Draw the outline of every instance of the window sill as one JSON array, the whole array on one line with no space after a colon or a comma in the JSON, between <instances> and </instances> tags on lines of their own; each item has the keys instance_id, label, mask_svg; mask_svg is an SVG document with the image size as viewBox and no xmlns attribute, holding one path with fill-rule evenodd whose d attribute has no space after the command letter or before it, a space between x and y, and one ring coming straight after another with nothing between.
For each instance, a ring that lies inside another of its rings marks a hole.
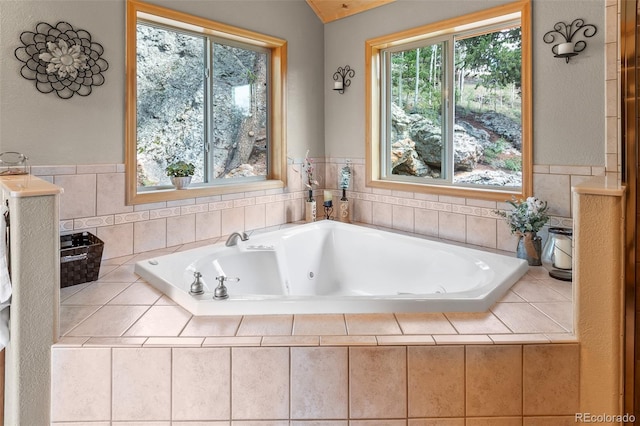
<instances>
[{"instance_id":1,"label":"window sill","mask_svg":"<svg viewBox=\"0 0 640 426\"><path fill-rule=\"evenodd\" d=\"M137 188L132 191L127 191L126 204L130 205L170 201L210 196L255 191L284 188L286 184L283 180L273 179L264 181L254 182L239 183L224 185L199 186L189 187L181 190L173 189L167 189L144 192L137 192Z\"/></svg>"},{"instance_id":2,"label":"window sill","mask_svg":"<svg viewBox=\"0 0 640 426\"><path fill-rule=\"evenodd\" d=\"M461 187L403 182L379 180L372 179L367 181L367 187L397 191L410 192L450 196L466 198L503 202L509 199L513 196L517 198L525 198L521 188L498 190L491 188Z\"/></svg>"}]
</instances>

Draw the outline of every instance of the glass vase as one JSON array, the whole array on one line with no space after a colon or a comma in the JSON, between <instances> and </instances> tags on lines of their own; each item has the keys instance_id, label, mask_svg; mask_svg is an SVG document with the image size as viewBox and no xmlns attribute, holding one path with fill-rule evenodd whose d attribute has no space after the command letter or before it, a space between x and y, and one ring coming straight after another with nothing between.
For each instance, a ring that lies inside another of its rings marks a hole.
<instances>
[{"instance_id":1,"label":"glass vase","mask_svg":"<svg viewBox=\"0 0 640 426\"><path fill-rule=\"evenodd\" d=\"M548 270L551 277L561 280L568 281L572 281L572 229L568 228L553 227L549 229L548 237L542 253L542 264Z\"/></svg>"}]
</instances>

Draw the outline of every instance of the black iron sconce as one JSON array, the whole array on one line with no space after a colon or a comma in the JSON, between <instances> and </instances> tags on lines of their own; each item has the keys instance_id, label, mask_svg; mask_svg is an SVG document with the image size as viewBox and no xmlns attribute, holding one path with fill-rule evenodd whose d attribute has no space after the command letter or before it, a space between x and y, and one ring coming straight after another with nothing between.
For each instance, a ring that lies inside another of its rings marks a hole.
<instances>
[{"instance_id":1,"label":"black iron sconce","mask_svg":"<svg viewBox=\"0 0 640 426\"><path fill-rule=\"evenodd\" d=\"M578 35L582 32L583 36L587 38L593 37L597 32L596 26L591 24L585 24L583 19L575 19L570 25L563 22L559 22L554 25L554 29L544 34L543 41L548 44L555 43L557 38L559 42L553 45L551 50L555 58L564 58L568 64L570 58L577 55L585 49L587 45L584 40L574 41L574 37Z\"/></svg>"},{"instance_id":2,"label":"black iron sconce","mask_svg":"<svg viewBox=\"0 0 640 426\"><path fill-rule=\"evenodd\" d=\"M352 78L355 76L355 72L348 64L344 68L340 67L337 70L333 75L334 85L333 91L335 90L342 94L344 93L346 87L350 86L351 82L350 78Z\"/></svg>"}]
</instances>

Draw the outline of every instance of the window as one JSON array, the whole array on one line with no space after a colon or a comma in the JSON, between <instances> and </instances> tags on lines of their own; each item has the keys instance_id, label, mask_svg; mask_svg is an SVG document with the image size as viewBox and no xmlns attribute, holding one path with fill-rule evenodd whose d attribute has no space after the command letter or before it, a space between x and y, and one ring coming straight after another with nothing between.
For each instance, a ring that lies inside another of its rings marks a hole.
<instances>
[{"instance_id":1,"label":"window","mask_svg":"<svg viewBox=\"0 0 640 426\"><path fill-rule=\"evenodd\" d=\"M487 199L503 200L511 195L522 197L531 192L531 92L529 32L529 2L522 1L447 21L367 41L368 76L367 87L367 155L368 185L382 188L456 195Z\"/></svg>"},{"instance_id":2,"label":"window","mask_svg":"<svg viewBox=\"0 0 640 426\"><path fill-rule=\"evenodd\" d=\"M283 89L286 45L284 41L156 6L129 0L127 26L127 135L125 161L127 184L127 202L133 204L243 191L281 187L285 186L286 163L284 141ZM195 173L188 191L174 190L165 171L166 165L177 160L195 164Z\"/></svg>"}]
</instances>

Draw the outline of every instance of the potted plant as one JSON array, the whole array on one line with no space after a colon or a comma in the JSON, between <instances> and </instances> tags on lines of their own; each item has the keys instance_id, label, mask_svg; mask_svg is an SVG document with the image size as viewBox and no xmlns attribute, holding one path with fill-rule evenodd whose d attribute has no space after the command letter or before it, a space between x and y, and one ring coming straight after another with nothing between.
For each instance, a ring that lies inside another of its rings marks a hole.
<instances>
[{"instance_id":1,"label":"potted plant","mask_svg":"<svg viewBox=\"0 0 640 426\"><path fill-rule=\"evenodd\" d=\"M318 181L315 179L314 175L315 167L314 169L313 159L309 157L309 150L307 150L302 168L303 168L305 175L304 184L308 191L308 195L305 201L305 222L312 222L316 220L316 202L313 196L313 186L318 185Z\"/></svg>"},{"instance_id":2,"label":"potted plant","mask_svg":"<svg viewBox=\"0 0 640 426\"><path fill-rule=\"evenodd\" d=\"M178 189L185 189L190 183L192 177L195 171L195 167L192 163L188 163L184 161L180 160L180 161L173 162L168 165L165 170L167 174L170 178L173 185Z\"/></svg>"},{"instance_id":3,"label":"potted plant","mask_svg":"<svg viewBox=\"0 0 640 426\"><path fill-rule=\"evenodd\" d=\"M528 261L529 265L536 266L541 265L541 237L536 235L549 220L547 202L542 201L534 197L529 197L525 200L516 200L516 199L505 201L514 208L510 211L504 211L496 210L495 213L504 218L510 227L511 233L518 236L517 256Z\"/></svg>"}]
</instances>

